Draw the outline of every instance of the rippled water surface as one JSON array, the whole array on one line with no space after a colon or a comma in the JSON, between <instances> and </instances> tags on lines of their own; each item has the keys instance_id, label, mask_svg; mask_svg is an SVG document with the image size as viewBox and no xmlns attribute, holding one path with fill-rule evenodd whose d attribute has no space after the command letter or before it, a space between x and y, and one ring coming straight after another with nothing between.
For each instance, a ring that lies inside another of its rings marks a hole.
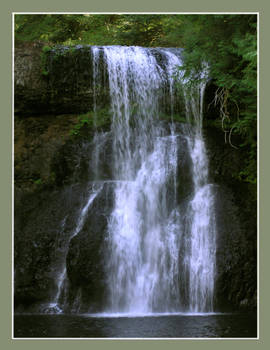
<instances>
[{"instance_id":1,"label":"rippled water surface","mask_svg":"<svg viewBox=\"0 0 270 350\"><path fill-rule=\"evenodd\" d=\"M14 337L17 338L90 338L217 338L257 338L257 324L256 315L252 314L233 314L185 315L178 314L172 315L156 315L138 317L120 316L108 317L108 315L60 315L15 315L14 320Z\"/></svg>"}]
</instances>

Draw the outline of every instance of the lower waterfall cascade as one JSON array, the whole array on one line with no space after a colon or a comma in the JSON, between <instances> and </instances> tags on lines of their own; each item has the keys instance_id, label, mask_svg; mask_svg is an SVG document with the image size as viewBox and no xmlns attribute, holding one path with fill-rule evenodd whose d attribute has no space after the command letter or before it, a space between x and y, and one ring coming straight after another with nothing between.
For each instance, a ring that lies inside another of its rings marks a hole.
<instances>
[{"instance_id":1,"label":"lower waterfall cascade","mask_svg":"<svg viewBox=\"0 0 270 350\"><path fill-rule=\"evenodd\" d=\"M44 313L92 313L140 315L184 313L214 313L217 226L215 218L215 192L208 175L208 157L202 129L204 92L207 80L207 68L202 73L202 81L191 84L179 68L182 64L182 50L171 48L145 48L134 46L92 46L91 50L93 78L91 83L93 92L93 112L96 119L99 108L99 96L104 75L101 69L101 60L107 75L110 99L111 127L109 131L96 131L84 150L89 159L89 174L87 185L82 191L73 211L74 221L67 213L59 223L59 235L63 233L58 261L54 268L55 287L49 303L41 307ZM87 236L102 241L97 249L102 261L102 292L90 291L102 295L102 305L93 306L83 295L82 288L72 286L70 267L79 256L77 244L80 235L84 237L87 247ZM175 114L181 115L181 122L173 122ZM95 225L101 228L102 234L93 232ZM71 231L67 228L72 219L74 223ZM104 161L105 157L107 173L104 177ZM110 148L110 156L105 152Z\"/></svg>"}]
</instances>

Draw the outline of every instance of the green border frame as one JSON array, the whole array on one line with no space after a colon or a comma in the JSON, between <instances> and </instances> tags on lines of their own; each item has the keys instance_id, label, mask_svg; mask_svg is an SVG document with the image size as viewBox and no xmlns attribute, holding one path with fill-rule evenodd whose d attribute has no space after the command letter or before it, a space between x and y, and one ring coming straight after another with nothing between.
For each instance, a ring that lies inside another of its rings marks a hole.
<instances>
[{"instance_id":1,"label":"green border frame","mask_svg":"<svg viewBox=\"0 0 270 350\"><path fill-rule=\"evenodd\" d=\"M67 349L80 348L99 348L122 349L140 347L144 347L157 349L185 347L192 349L199 347L204 349L235 347L247 350L257 346L264 348L269 348L268 319L270 285L268 269L269 263L268 247L270 243L270 235L267 231L267 217L268 213L267 200L269 196L269 185L267 181L270 174L270 167L267 155L269 145L268 132L270 125L266 103L269 93L266 85L269 74L269 32L269 0L237 0L218 1L214 0L169 0L165 1L157 0L137 0L133 2L125 0L115 0L110 2L105 0L79 0L75 1L67 0L60 4L54 0L48 0L43 3L32 0L10 0L0 5L1 64L1 90L2 112L0 133L1 151L1 212L1 262L0 266L1 285L0 289L1 293L1 334L0 343L3 349L8 349L12 347L26 349L54 347ZM116 13L129 12L182 12L254 12L259 13L260 32L259 37L259 71L260 75L259 86L259 187L259 251L259 272L260 277L259 302L260 309L259 316L259 339L250 340L240 339L233 340L221 339L189 340L181 339L173 340L81 340L77 339L71 340L58 339L54 340L26 340L12 339L12 304L11 300L12 292L12 12L112 12Z\"/></svg>"}]
</instances>

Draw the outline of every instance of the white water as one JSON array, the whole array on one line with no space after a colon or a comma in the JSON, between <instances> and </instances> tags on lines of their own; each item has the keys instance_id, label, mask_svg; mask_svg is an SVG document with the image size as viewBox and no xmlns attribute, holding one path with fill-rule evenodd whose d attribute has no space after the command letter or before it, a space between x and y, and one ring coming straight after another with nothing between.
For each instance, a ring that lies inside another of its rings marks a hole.
<instances>
[{"instance_id":1,"label":"white water","mask_svg":"<svg viewBox=\"0 0 270 350\"><path fill-rule=\"evenodd\" d=\"M190 225L188 235L186 238L187 244L190 248L186 250L186 266L189 277L189 310L193 312L208 312L213 311L213 304L215 273L216 241L216 228L214 210L214 200L213 187L208 181L208 161L202 133L203 105L203 99L206 82L204 81L192 87L185 88L186 110L188 122L187 135L188 147L192 162L192 168L194 188L194 194L188 208ZM202 72L202 76L206 76L206 72Z\"/></svg>"},{"instance_id":2,"label":"white water","mask_svg":"<svg viewBox=\"0 0 270 350\"><path fill-rule=\"evenodd\" d=\"M101 191L103 187L104 183L102 182L98 183L94 183L89 191L89 193L86 204L84 206L81 210L78 219L77 224L75 230L70 239L71 239L77 235L83 227L83 225L85 221L86 216L91 206L95 199Z\"/></svg>"}]
</instances>

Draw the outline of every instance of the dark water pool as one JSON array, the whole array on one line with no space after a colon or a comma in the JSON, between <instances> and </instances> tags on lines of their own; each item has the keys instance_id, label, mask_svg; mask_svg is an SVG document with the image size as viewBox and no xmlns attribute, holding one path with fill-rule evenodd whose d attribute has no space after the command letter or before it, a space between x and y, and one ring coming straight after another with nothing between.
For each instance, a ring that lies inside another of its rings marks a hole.
<instances>
[{"instance_id":1,"label":"dark water pool","mask_svg":"<svg viewBox=\"0 0 270 350\"><path fill-rule=\"evenodd\" d=\"M62 314L58 315L14 315L14 337L17 338L90 338L217 338L257 338L257 322L256 315L252 314L233 314L195 315L182 315L135 317L95 317L87 315L67 315Z\"/></svg>"}]
</instances>

